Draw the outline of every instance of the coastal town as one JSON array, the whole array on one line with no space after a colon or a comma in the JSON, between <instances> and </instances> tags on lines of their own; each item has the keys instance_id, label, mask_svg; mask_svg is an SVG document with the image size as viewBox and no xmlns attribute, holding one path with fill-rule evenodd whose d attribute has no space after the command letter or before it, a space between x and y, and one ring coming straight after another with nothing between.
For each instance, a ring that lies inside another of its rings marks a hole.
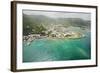
<instances>
[{"instance_id":1,"label":"coastal town","mask_svg":"<svg viewBox=\"0 0 100 73\"><path fill-rule=\"evenodd\" d=\"M28 45L33 41L36 39L41 39L45 38L50 39L63 39L64 38L69 39L73 39L85 37L86 36L82 33L78 31L71 30L71 28L76 29L74 30L78 29L79 31L79 27L74 28L76 27L70 27L66 28L63 26L61 26L61 24L56 25L52 24L49 24L52 26L48 27L45 27L49 30L43 31L44 34L30 34L26 36L23 36L23 40L27 42L27 46Z\"/></svg>"}]
</instances>

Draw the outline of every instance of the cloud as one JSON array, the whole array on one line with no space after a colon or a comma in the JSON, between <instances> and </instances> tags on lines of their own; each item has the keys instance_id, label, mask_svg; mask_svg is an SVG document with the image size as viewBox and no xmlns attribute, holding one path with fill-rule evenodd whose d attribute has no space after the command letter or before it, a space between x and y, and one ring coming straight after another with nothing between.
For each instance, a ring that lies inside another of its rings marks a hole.
<instances>
[{"instance_id":1,"label":"cloud","mask_svg":"<svg viewBox=\"0 0 100 73\"><path fill-rule=\"evenodd\" d=\"M43 11L29 10L23 10L23 13L29 15L43 15L53 18L81 18L85 20L90 20L91 18L91 14L89 13L75 12L63 12L59 11L61 12L49 11Z\"/></svg>"}]
</instances>

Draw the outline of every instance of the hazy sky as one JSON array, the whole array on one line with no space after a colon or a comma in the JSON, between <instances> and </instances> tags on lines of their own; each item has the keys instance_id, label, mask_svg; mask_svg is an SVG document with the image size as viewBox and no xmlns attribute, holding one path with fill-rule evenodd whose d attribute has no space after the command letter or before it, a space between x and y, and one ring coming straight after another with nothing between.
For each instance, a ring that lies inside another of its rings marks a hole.
<instances>
[{"instance_id":1,"label":"hazy sky","mask_svg":"<svg viewBox=\"0 0 100 73\"><path fill-rule=\"evenodd\" d=\"M89 13L81 13L77 12L79 13L73 12L61 12L47 11L36 11L32 10L34 11L30 10L32 11L28 10L23 10L23 13L29 15L43 15L53 18L60 18L58 17L63 18L81 18L85 20L90 20L91 18L91 14Z\"/></svg>"}]
</instances>

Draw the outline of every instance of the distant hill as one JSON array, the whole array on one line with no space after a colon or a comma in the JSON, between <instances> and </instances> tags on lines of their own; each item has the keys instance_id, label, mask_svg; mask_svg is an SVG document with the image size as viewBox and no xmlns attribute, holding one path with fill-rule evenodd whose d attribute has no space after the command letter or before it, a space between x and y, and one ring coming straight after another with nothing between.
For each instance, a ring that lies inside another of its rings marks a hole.
<instances>
[{"instance_id":1,"label":"distant hill","mask_svg":"<svg viewBox=\"0 0 100 73\"><path fill-rule=\"evenodd\" d=\"M25 34L29 34L27 33L32 32L32 29L36 29L33 31L39 31L37 30L41 29L41 25L43 29L47 29L46 30L51 26L51 24L55 25L59 24L64 27L66 28L70 26L77 27L79 27L83 29L85 28L90 29L90 21L81 19L82 18L52 18L42 15L29 15L23 14L23 29L25 32ZM30 28L27 28L28 27Z\"/></svg>"}]
</instances>

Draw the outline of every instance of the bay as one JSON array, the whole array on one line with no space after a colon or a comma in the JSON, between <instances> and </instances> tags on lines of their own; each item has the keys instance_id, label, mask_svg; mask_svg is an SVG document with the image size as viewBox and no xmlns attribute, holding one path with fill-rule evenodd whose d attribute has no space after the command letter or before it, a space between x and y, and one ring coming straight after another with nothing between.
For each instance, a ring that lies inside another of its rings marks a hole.
<instances>
[{"instance_id":1,"label":"bay","mask_svg":"<svg viewBox=\"0 0 100 73\"><path fill-rule=\"evenodd\" d=\"M86 35L85 37L73 39L64 38L60 39L49 39L45 38L41 39L36 39L33 41L32 41L30 45L26 45L25 41L24 43L23 41L23 62L37 62L52 61L61 61L76 60L82 60L91 59L91 37L90 33L86 33L85 35Z\"/></svg>"}]
</instances>

